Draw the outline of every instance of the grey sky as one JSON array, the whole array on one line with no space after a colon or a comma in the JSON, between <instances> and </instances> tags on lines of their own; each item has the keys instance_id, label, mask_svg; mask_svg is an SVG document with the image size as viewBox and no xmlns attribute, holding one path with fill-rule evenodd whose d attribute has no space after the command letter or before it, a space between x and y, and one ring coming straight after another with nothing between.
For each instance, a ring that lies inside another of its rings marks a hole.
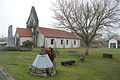
<instances>
[{"instance_id":1,"label":"grey sky","mask_svg":"<svg viewBox=\"0 0 120 80\"><path fill-rule=\"evenodd\" d=\"M29 16L31 8L31 6L35 6L36 11L39 19L39 26L42 27L53 27L49 25L52 24L53 18L52 20L53 12L51 10L52 5L52 1L56 1L54 0L0 0L0 38L1 36L2 35L7 36L8 28L11 25L13 25L13 34L15 34L15 31L17 27L26 28L26 22Z\"/></svg>"},{"instance_id":2,"label":"grey sky","mask_svg":"<svg viewBox=\"0 0 120 80\"><path fill-rule=\"evenodd\" d=\"M15 34L15 31L17 27L26 28L26 22L29 16L31 8L31 6L35 6L36 11L39 19L39 26L42 27L52 27L51 25L54 21L52 17L53 15L53 13L51 9L52 7L52 2L56 0L0 0L0 38L1 36L2 35L7 36L8 32L8 27L11 25L13 25L13 34ZM87 0L90 1L92 0Z\"/></svg>"}]
</instances>

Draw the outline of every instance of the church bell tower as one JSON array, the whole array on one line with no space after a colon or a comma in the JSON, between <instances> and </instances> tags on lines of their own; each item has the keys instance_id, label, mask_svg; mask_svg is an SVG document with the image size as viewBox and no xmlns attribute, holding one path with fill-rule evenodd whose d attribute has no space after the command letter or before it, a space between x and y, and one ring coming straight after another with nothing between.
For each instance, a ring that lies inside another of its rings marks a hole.
<instances>
[{"instance_id":1,"label":"church bell tower","mask_svg":"<svg viewBox=\"0 0 120 80\"><path fill-rule=\"evenodd\" d=\"M27 28L32 30L33 36L33 41L34 47L37 47L37 35L38 37L37 31L39 23L39 22L36 11L34 6L32 6L29 17L26 23L27 24Z\"/></svg>"}]
</instances>

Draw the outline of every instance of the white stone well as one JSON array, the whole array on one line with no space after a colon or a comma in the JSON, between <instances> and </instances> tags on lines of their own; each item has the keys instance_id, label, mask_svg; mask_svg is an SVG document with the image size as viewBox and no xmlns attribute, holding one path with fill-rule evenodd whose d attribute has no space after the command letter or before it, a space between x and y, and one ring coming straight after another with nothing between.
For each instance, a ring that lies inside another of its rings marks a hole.
<instances>
[{"instance_id":1,"label":"white stone well","mask_svg":"<svg viewBox=\"0 0 120 80\"><path fill-rule=\"evenodd\" d=\"M32 64L31 66L30 64L29 71L33 74L43 76L51 76L56 74L55 66L53 64L48 55L49 54L46 54L42 55L38 54Z\"/></svg>"}]
</instances>

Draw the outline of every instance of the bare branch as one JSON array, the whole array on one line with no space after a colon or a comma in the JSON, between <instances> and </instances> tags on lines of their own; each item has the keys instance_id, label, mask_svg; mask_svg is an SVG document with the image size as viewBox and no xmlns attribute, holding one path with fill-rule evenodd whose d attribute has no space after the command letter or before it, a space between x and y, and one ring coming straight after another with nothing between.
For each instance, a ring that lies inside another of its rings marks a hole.
<instances>
[{"instance_id":1,"label":"bare branch","mask_svg":"<svg viewBox=\"0 0 120 80\"><path fill-rule=\"evenodd\" d=\"M118 8L119 6L119 1L115 3L113 0L93 0L89 2L84 0L56 0L56 5L53 10L55 14L54 17L57 21L58 23L58 27L63 27L73 32L78 36L85 42L86 46L89 46L90 43L100 31L103 31L113 29L120 27L120 26L117 25L120 24L120 16L119 18L120 9Z\"/></svg>"}]
</instances>

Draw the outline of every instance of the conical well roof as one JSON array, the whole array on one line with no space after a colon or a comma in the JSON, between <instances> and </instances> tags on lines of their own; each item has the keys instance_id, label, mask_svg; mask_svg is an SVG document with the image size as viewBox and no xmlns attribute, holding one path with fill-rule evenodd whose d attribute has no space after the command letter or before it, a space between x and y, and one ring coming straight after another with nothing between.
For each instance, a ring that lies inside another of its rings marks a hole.
<instances>
[{"instance_id":1,"label":"conical well roof","mask_svg":"<svg viewBox=\"0 0 120 80\"><path fill-rule=\"evenodd\" d=\"M32 65L33 66L37 68L46 68L53 67L53 64L50 59L48 55L49 54L46 54L42 55L38 54L35 59Z\"/></svg>"}]
</instances>

